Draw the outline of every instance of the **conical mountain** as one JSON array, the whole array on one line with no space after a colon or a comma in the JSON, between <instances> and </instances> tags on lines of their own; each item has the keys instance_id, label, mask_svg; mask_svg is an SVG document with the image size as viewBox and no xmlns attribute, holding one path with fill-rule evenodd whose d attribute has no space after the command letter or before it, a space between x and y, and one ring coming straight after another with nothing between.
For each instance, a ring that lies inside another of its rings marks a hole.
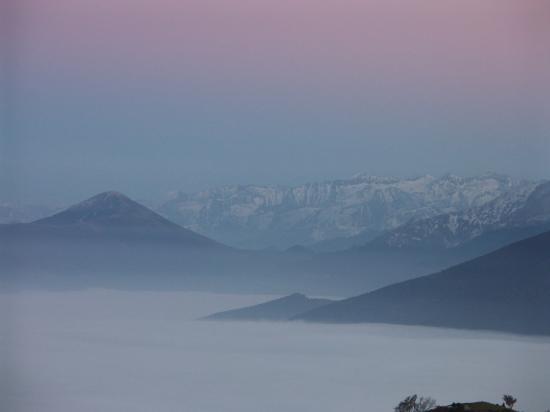
<instances>
[{"instance_id":1,"label":"conical mountain","mask_svg":"<svg viewBox=\"0 0 550 412\"><path fill-rule=\"evenodd\" d=\"M174 223L118 192L105 192L92 197L50 217L23 224L0 225L0 288L3 283L12 287L43 287L54 288L99 287L164 288L181 287L206 281L203 277L218 274L224 266L222 260L227 259L234 254L232 249Z\"/></svg>"},{"instance_id":2,"label":"conical mountain","mask_svg":"<svg viewBox=\"0 0 550 412\"><path fill-rule=\"evenodd\" d=\"M162 242L174 244L184 244L189 247L207 247L224 248L224 246L215 241L180 226L172 222L121 193L113 191L107 191L94 196L51 216L28 224L6 225L0 228L0 233L23 236L39 236L44 239L52 236L55 240L75 238L94 240L102 238L121 240L128 242L136 241L145 242Z\"/></svg>"},{"instance_id":3,"label":"conical mountain","mask_svg":"<svg viewBox=\"0 0 550 412\"><path fill-rule=\"evenodd\" d=\"M178 229L182 229L179 226L133 200L121 193L113 191L107 191L94 196L52 216L38 220L33 223L52 225L86 225L112 227L139 227Z\"/></svg>"}]
</instances>

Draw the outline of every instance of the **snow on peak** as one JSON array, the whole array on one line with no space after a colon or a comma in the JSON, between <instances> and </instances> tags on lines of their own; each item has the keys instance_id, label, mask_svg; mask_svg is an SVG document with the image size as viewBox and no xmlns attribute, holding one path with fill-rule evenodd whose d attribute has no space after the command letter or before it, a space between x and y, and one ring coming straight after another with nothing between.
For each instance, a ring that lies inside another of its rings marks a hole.
<instances>
[{"instance_id":1,"label":"snow on peak","mask_svg":"<svg viewBox=\"0 0 550 412\"><path fill-rule=\"evenodd\" d=\"M227 243L242 247L265 247L276 246L285 249L296 244L310 244L317 241L350 236L367 231L374 234L393 229L410 221L428 218L445 213L454 213L483 205L496 199L506 193L520 193L527 183L492 173L470 177L448 175L437 177L427 175L403 179L395 177L374 176L362 173L348 179L310 183L292 187L263 185L248 186L236 185L187 194L180 193L161 206L160 211L176 222Z\"/></svg>"}]
</instances>

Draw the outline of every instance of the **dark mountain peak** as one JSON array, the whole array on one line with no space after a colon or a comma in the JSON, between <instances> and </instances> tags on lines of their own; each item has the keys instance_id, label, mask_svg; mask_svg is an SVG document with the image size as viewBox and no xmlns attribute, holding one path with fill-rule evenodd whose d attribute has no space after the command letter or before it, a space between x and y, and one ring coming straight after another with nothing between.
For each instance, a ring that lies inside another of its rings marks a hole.
<instances>
[{"instance_id":1,"label":"dark mountain peak","mask_svg":"<svg viewBox=\"0 0 550 412\"><path fill-rule=\"evenodd\" d=\"M120 208L120 207L140 205L135 202L125 195L119 192L115 191L105 191L94 196L70 207L70 209L74 209L79 208L79 209L92 208Z\"/></svg>"},{"instance_id":2,"label":"dark mountain peak","mask_svg":"<svg viewBox=\"0 0 550 412\"><path fill-rule=\"evenodd\" d=\"M6 228L30 235L51 236L56 239L94 239L96 242L98 238L112 240L130 242L162 243L180 246L225 248L222 244L180 226L172 222L146 207L138 203L121 193L114 191L105 191L53 215L16 228Z\"/></svg>"},{"instance_id":3,"label":"dark mountain peak","mask_svg":"<svg viewBox=\"0 0 550 412\"><path fill-rule=\"evenodd\" d=\"M113 201L131 201L131 199L127 196L120 192L116 191L107 191L100 193L90 198L83 202L90 201L98 202Z\"/></svg>"},{"instance_id":4,"label":"dark mountain peak","mask_svg":"<svg viewBox=\"0 0 550 412\"><path fill-rule=\"evenodd\" d=\"M293 294L275 299L267 302L261 303L257 305L216 313L202 319L207 320L263 320L282 321L287 320L300 314L334 302L328 299L310 298L301 293L293 293Z\"/></svg>"},{"instance_id":5,"label":"dark mountain peak","mask_svg":"<svg viewBox=\"0 0 550 412\"><path fill-rule=\"evenodd\" d=\"M50 217L39 220L34 223L54 225L82 225L120 227L120 226L147 227L156 227L175 228L178 226L119 192L113 191L106 191L74 205L65 210Z\"/></svg>"}]
</instances>

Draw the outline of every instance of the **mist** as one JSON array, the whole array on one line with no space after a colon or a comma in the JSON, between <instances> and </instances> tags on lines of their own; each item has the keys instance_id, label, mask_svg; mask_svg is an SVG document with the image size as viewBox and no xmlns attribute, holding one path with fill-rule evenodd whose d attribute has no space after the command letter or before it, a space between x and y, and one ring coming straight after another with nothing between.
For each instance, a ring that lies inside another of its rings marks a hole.
<instances>
[{"instance_id":1,"label":"mist","mask_svg":"<svg viewBox=\"0 0 550 412\"><path fill-rule=\"evenodd\" d=\"M1 294L0 301L3 329L0 350L2 361L1 409L6 411L47 412L82 411L239 411L390 411L406 395L417 393L433 397L441 404L464 400L499 401L503 393L511 393L519 398L518 407L527 412L543 411L550 406L550 393L546 390L550 375L550 339L480 332L382 325L324 325L301 323L202 322L195 319L214 312L262 302L274 296L217 294L192 292L133 292L95 289L69 292L31 291Z\"/></svg>"}]
</instances>

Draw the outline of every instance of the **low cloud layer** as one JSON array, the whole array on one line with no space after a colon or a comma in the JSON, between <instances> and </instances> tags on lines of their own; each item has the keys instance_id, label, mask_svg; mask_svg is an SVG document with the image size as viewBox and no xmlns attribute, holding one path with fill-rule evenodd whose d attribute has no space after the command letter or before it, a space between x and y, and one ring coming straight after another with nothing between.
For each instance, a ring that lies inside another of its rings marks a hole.
<instances>
[{"instance_id":1,"label":"low cloud layer","mask_svg":"<svg viewBox=\"0 0 550 412\"><path fill-rule=\"evenodd\" d=\"M405 395L415 393L432 396L440 402L485 400L496 401L507 391L518 397L520 410L538 412L550 407L550 396L545 388L550 378L550 340L545 338L521 338L509 335L378 325L335 326L294 323L234 323L200 322L193 320L209 313L264 301L269 297L189 293L122 292L96 290L80 292L43 292L3 295L0 301L3 329L0 351L3 355L0 399L2 410L34 412L95 411L213 411L243 412L272 411L389 411Z\"/></svg>"}]
</instances>

